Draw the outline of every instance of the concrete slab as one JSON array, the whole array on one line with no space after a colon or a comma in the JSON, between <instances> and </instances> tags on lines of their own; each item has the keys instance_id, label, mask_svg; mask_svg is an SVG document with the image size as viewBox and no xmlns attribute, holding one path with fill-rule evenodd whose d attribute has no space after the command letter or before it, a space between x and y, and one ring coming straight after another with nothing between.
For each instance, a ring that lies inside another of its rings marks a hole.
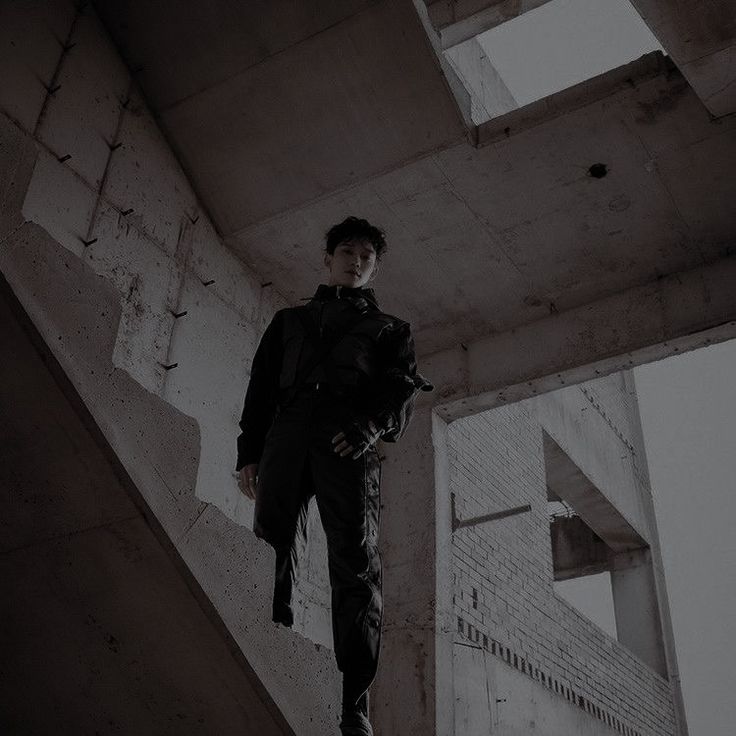
<instances>
[{"instance_id":1,"label":"concrete slab","mask_svg":"<svg viewBox=\"0 0 736 736\"><path fill-rule=\"evenodd\" d=\"M55 537L65 537L81 531L140 515L129 496L107 483L110 473L109 462L98 452L89 452L90 434L80 422L68 421L74 410L62 394L23 331L5 299L0 299L0 349L5 358L0 364L0 414L3 418L0 428L0 486L3 490L3 513L0 519L0 549L5 552L43 543Z\"/></svg>"},{"instance_id":2,"label":"concrete slab","mask_svg":"<svg viewBox=\"0 0 736 736\"><path fill-rule=\"evenodd\" d=\"M288 720L307 736L322 734L336 726L339 683L331 652L286 629L275 635L263 631L276 629L267 613L270 603L271 551L247 530L195 496L196 481L201 454L201 438L198 424L111 363L121 318L120 292L114 283L114 268L126 269L108 253L112 265L104 277L79 258L75 258L38 226L29 221L7 237L0 252L0 268L47 344L53 344L53 358L58 361L58 380L67 382L70 390L91 415L112 462L118 462L127 485L141 494L141 506L149 523L161 529L161 541L172 544L180 553L186 568L204 589L202 604L211 601L235 637L234 649L253 654L249 661L264 676L278 682ZM178 254L166 261L161 250L161 261L176 270ZM168 293L166 286L153 279L150 288ZM314 673L319 680L320 699L314 700ZM114 234L109 240L104 234L98 242L114 246ZM27 161L27 170L19 173L20 179L29 176L32 161ZM259 588L259 604L251 592ZM246 576L254 565L252 578Z\"/></svg>"},{"instance_id":3,"label":"concrete slab","mask_svg":"<svg viewBox=\"0 0 736 736\"><path fill-rule=\"evenodd\" d=\"M722 116L736 111L736 88L733 83L736 76L736 15L730 0L717 0L704 4L691 0L674 4L656 0L632 0L632 4L681 70L703 102L714 116Z\"/></svg>"},{"instance_id":4,"label":"concrete slab","mask_svg":"<svg viewBox=\"0 0 736 736\"><path fill-rule=\"evenodd\" d=\"M62 48L66 40L75 15L73 2L38 0L24 0L24 3L4 2L0 8L0 76L3 80L0 90L0 110L29 133L33 131L47 97L47 90L62 55Z\"/></svg>"},{"instance_id":5,"label":"concrete slab","mask_svg":"<svg viewBox=\"0 0 736 736\"><path fill-rule=\"evenodd\" d=\"M5 279L0 279L0 337L6 357L0 390L3 421L0 461L2 480L2 548L0 574L5 591L0 608L3 624L0 640L4 654L0 669L4 696L0 714L2 733L119 731L127 733L172 732L191 734L250 732L277 734L292 733L246 662L233 658L234 646L210 604L205 604L197 585L135 491L63 372L12 294Z\"/></svg>"},{"instance_id":6,"label":"concrete slab","mask_svg":"<svg viewBox=\"0 0 736 736\"><path fill-rule=\"evenodd\" d=\"M684 63L682 67L683 73L697 92L704 104L714 116L719 117L729 115L736 111L736 43L720 50L708 56Z\"/></svg>"},{"instance_id":7,"label":"concrete slab","mask_svg":"<svg viewBox=\"0 0 736 736\"><path fill-rule=\"evenodd\" d=\"M224 236L244 227L357 182L465 137L465 130L412 3L403 2L381 2L335 26L171 107L163 108L153 95L149 98L169 138ZM215 119L218 133L213 136L210 127Z\"/></svg>"},{"instance_id":8,"label":"concrete slab","mask_svg":"<svg viewBox=\"0 0 736 736\"><path fill-rule=\"evenodd\" d=\"M132 67L143 66L139 73L148 96L158 102L157 109L163 110L225 80L341 23L375 5L377 0L319 0L308 5L287 0L243 4L235 0L216 0L207 3L166 0L141 6L132 6L124 0L96 0L95 6Z\"/></svg>"},{"instance_id":9,"label":"concrete slab","mask_svg":"<svg viewBox=\"0 0 736 736\"><path fill-rule=\"evenodd\" d=\"M240 432L238 427L245 391L244 378L249 374L250 358L255 351L258 337L253 329L238 324L237 315L195 277L188 276L184 281L178 309L188 313L172 323L171 343L166 361L177 366L166 374L163 392L169 402L185 413L198 419L202 444L202 460L199 465L197 485L203 501L215 504L238 523L251 529L253 505L237 488L233 474L236 462L235 438ZM222 462L223 448L229 448L227 464Z\"/></svg>"},{"instance_id":10,"label":"concrete slab","mask_svg":"<svg viewBox=\"0 0 736 736\"><path fill-rule=\"evenodd\" d=\"M73 254L79 256L84 252L83 240L87 238L88 229L92 222L98 196L81 177L65 163L59 162L56 157L42 148L38 153L32 177L23 202L22 214L25 219L40 226Z\"/></svg>"},{"instance_id":11,"label":"concrete slab","mask_svg":"<svg viewBox=\"0 0 736 736\"><path fill-rule=\"evenodd\" d=\"M112 359L115 366L126 371L143 386L158 394L166 379L169 345L175 320L169 309L169 288L176 288L182 277L180 270L163 249L163 245L132 225L115 209L101 202L97 208L91 236L97 240L83 250L82 258L98 275L107 279L117 288L122 312Z\"/></svg>"},{"instance_id":12,"label":"concrete slab","mask_svg":"<svg viewBox=\"0 0 736 736\"><path fill-rule=\"evenodd\" d=\"M451 48L539 6L545 4L549 0L424 0L427 6L429 16L444 48Z\"/></svg>"},{"instance_id":13,"label":"concrete slab","mask_svg":"<svg viewBox=\"0 0 736 736\"><path fill-rule=\"evenodd\" d=\"M292 301L309 294L322 271L318 253L325 228L351 212L369 218L386 228L390 244L385 267L375 282L384 307L412 321L419 351L426 354L494 332L503 332L669 274L723 257L736 231L730 204L736 196L735 180L727 174L730 159L736 156L736 118L714 122L678 72L655 55L609 75L611 88L605 95L601 78L590 103L570 91L554 96L559 102L552 117L526 120L516 111L495 121L499 129L482 148L458 145L242 231L225 240L242 259L255 266ZM589 168L596 163L605 164L605 176L593 178Z\"/></svg>"},{"instance_id":14,"label":"concrete slab","mask_svg":"<svg viewBox=\"0 0 736 736\"><path fill-rule=\"evenodd\" d=\"M37 154L37 150L31 139L7 117L0 115L0 171L5 172L0 182L0 243L12 232L23 225L25 221L21 213L22 204L28 188Z\"/></svg>"},{"instance_id":15,"label":"concrete slab","mask_svg":"<svg viewBox=\"0 0 736 736\"><path fill-rule=\"evenodd\" d=\"M175 537L201 513L202 505L194 496L193 482L199 453L199 433L196 422L184 416L155 395L145 391L126 371L113 367L111 359L121 313L119 295L116 289L76 258L64 257L65 250L37 227L29 224L17 232L4 246L0 268L12 287L23 295L25 309L40 328L47 343L53 343L56 357L66 373L78 388L81 398L94 414L97 423L117 453L129 459L128 470L162 525ZM176 441L161 444L152 438L158 434L160 427L168 427Z\"/></svg>"},{"instance_id":16,"label":"concrete slab","mask_svg":"<svg viewBox=\"0 0 736 736\"><path fill-rule=\"evenodd\" d=\"M221 733L291 734L283 719L271 714L239 665L142 519L137 517L0 555L0 574L5 582L2 610L3 623L1 638L4 655L0 669L5 697L0 722L5 733L41 732L101 732L207 734Z\"/></svg>"},{"instance_id":17,"label":"concrete slab","mask_svg":"<svg viewBox=\"0 0 736 736\"><path fill-rule=\"evenodd\" d=\"M93 189L98 189L110 155L122 109L121 103L125 100L130 82L128 71L107 37L92 8L88 6L75 23L70 42L74 45L65 56L56 81L62 87L49 99L37 137L58 156L69 156L68 165L85 179Z\"/></svg>"},{"instance_id":18,"label":"concrete slab","mask_svg":"<svg viewBox=\"0 0 736 736\"><path fill-rule=\"evenodd\" d=\"M215 606L238 644L296 733L305 736L319 736L336 731L339 717L340 681L332 652L323 646L308 641L286 627L270 622L271 598L274 558L273 550L246 529L233 523L213 506L208 506L208 510L180 541L182 555L195 576L203 582L203 589Z\"/></svg>"},{"instance_id":19,"label":"concrete slab","mask_svg":"<svg viewBox=\"0 0 736 736\"><path fill-rule=\"evenodd\" d=\"M198 209L197 199L190 187L174 154L167 144L138 91L134 88L121 123L118 140L123 145L112 153L103 194L105 198L122 212L131 212L125 216L146 232L148 236L161 242L169 253L174 253L178 239L182 219L195 214Z\"/></svg>"}]
</instances>

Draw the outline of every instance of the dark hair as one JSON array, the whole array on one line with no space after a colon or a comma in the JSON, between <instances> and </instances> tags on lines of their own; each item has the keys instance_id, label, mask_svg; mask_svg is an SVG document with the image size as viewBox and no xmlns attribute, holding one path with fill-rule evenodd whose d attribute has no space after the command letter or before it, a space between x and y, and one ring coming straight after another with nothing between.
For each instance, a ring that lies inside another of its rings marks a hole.
<instances>
[{"instance_id":1,"label":"dark hair","mask_svg":"<svg viewBox=\"0 0 736 736\"><path fill-rule=\"evenodd\" d=\"M379 228L370 224L367 220L351 216L333 226L326 234L326 252L333 254L337 246L343 242L357 239L369 241L374 247L377 259L381 257L387 247L384 232Z\"/></svg>"}]
</instances>

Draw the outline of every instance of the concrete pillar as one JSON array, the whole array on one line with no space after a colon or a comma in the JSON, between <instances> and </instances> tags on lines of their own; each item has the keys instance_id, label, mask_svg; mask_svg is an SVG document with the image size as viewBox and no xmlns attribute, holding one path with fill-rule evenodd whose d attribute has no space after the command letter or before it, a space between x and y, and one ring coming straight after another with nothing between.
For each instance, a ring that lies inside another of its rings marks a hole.
<instances>
[{"instance_id":1,"label":"concrete pillar","mask_svg":"<svg viewBox=\"0 0 736 736\"><path fill-rule=\"evenodd\" d=\"M446 442L446 424L433 413L429 401L424 404L420 400L409 428L397 445L384 444L385 456L382 473L381 550L384 574L384 613L381 661L372 694L373 717L376 733L385 736L396 734L452 734L452 640L451 617L452 605L450 537L451 531Z\"/></svg>"},{"instance_id":2,"label":"concrete pillar","mask_svg":"<svg viewBox=\"0 0 736 736\"><path fill-rule=\"evenodd\" d=\"M666 677L667 670L656 584L652 567L650 549L645 547L638 550L619 554L614 557L611 572L611 576L618 640L658 673Z\"/></svg>"},{"instance_id":3,"label":"concrete pillar","mask_svg":"<svg viewBox=\"0 0 736 736\"><path fill-rule=\"evenodd\" d=\"M462 81L471 96L471 116L474 124L478 125L519 107L518 103L506 85L503 79L489 59L478 39L474 37L444 52L458 76Z\"/></svg>"}]
</instances>

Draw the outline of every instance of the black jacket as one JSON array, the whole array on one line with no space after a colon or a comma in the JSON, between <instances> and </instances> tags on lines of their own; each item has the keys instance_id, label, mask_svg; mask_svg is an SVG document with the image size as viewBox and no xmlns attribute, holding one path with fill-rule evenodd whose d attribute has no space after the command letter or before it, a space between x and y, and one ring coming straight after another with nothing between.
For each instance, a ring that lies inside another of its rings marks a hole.
<instances>
[{"instance_id":1,"label":"black jacket","mask_svg":"<svg viewBox=\"0 0 736 736\"><path fill-rule=\"evenodd\" d=\"M433 385L418 373L409 323L379 310L373 289L320 284L314 295L305 305L278 310L264 332L254 357L240 423L241 433L237 439L238 455L236 471L247 464L259 462L263 449L265 437L280 407L287 403L305 382L326 382L352 407L358 420L371 420L379 428L382 440L394 442L401 437L410 419L418 390L432 391ZM317 363L321 345L331 347L325 359Z\"/></svg>"}]
</instances>

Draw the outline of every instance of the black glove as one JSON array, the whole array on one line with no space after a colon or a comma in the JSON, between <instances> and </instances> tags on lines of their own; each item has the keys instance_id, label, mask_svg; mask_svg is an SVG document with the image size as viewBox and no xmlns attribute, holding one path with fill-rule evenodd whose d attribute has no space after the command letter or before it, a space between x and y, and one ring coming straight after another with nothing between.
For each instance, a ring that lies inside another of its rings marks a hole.
<instances>
[{"instance_id":1,"label":"black glove","mask_svg":"<svg viewBox=\"0 0 736 736\"><path fill-rule=\"evenodd\" d=\"M343 430L345 437L345 441L353 447L354 451L351 457L356 460L359 457L375 444L382 434L384 430L379 428L372 420L365 418L353 420Z\"/></svg>"}]
</instances>

